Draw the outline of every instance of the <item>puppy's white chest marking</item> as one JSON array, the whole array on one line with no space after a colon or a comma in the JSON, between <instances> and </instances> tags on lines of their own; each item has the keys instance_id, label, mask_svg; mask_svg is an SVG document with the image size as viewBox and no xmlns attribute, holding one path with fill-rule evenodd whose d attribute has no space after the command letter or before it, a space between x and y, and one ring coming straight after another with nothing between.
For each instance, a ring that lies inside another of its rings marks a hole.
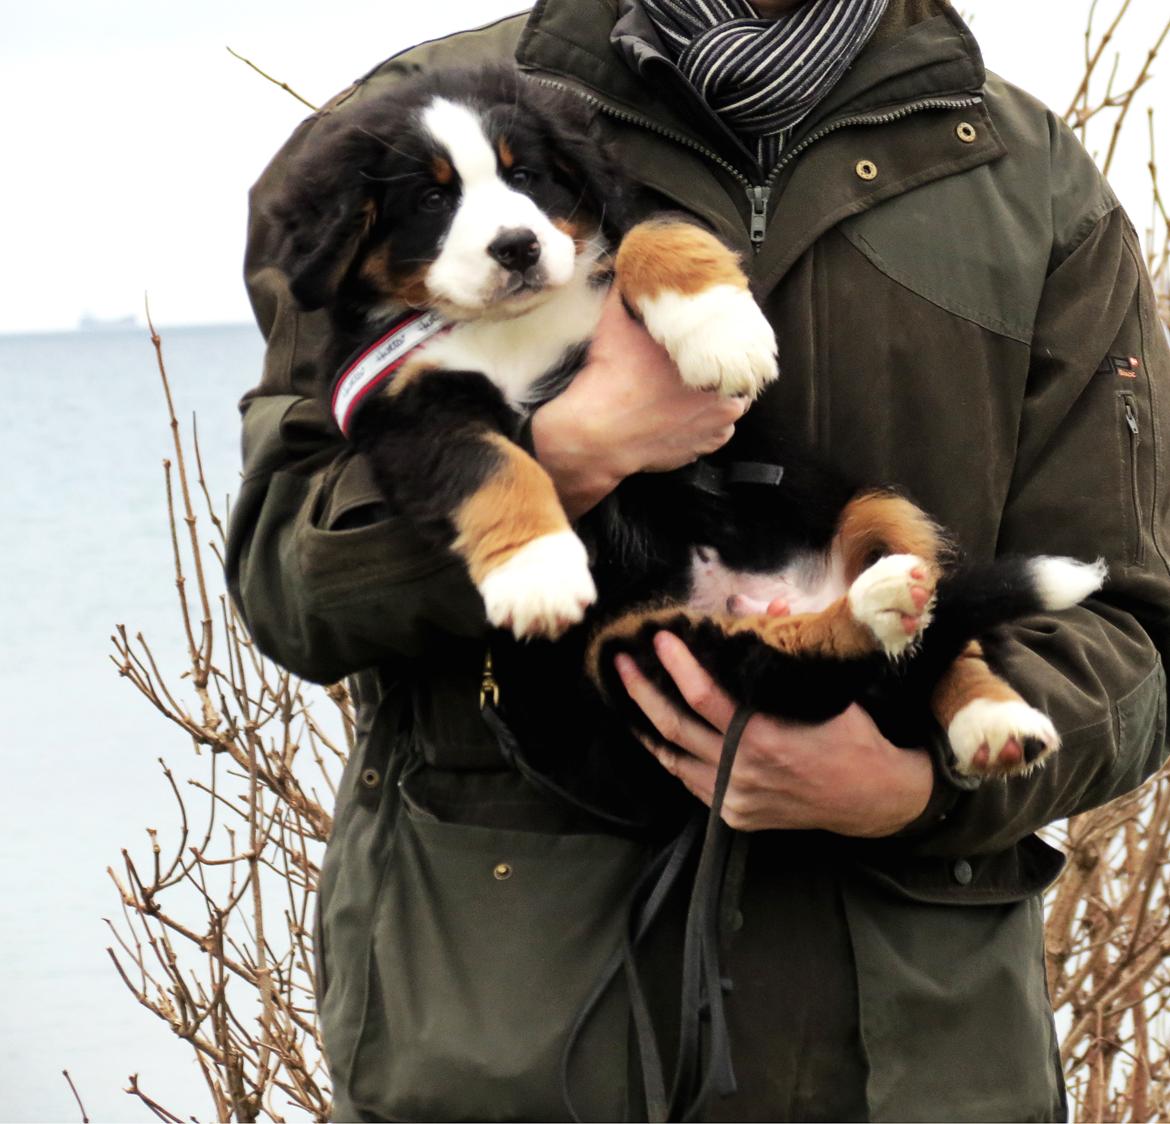
<instances>
[{"instance_id":1,"label":"puppy's white chest marking","mask_svg":"<svg viewBox=\"0 0 1170 1124\"><path fill-rule=\"evenodd\" d=\"M481 372L497 386L512 406L519 407L526 401L528 390L559 362L567 350L589 339L598 323L606 290L589 285L587 274L591 262L582 262L579 271L582 275L563 288L555 291L535 309L511 319L480 319L456 324L450 332L430 342L418 353L424 362L434 362L448 370L467 370Z\"/></svg>"},{"instance_id":2,"label":"puppy's white chest marking","mask_svg":"<svg viewBox=\"0 0 1170 1124\"><path fill-rule=\"evenodd\" d=\"M701 547L692 552L691 593L686 606L700 613L711 614L763 612L771 601L782 597L792 614L821 612L846 592L843 559L835 555L826 560L822 554L811 554L799 557L782 571L771 573L737 571L727 566L713 548Z\"/></svg>"}]
</instances>

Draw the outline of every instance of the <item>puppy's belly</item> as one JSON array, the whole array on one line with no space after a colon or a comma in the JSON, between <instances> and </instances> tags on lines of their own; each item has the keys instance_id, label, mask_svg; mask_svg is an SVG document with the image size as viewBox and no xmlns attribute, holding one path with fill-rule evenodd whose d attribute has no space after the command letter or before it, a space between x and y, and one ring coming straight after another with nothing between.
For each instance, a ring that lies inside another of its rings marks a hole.
<instances>
[{"instance_id":1,"label":"puppy's belly","mask_svg":"<svg viewBox=\"0 0 1170 1124\"><path fill-rule=\"evenodd\" d=\"M771 601L782 597L792 614L820 612L846 593L843 564L840 558L814 554L799 556L781 570L774 572L737 571L727 566L712 547L700 547L693 552L691 567L691 591L685 605L689 608L704 614L744 613L763 612Z\"/></svg>"}]
</instances>

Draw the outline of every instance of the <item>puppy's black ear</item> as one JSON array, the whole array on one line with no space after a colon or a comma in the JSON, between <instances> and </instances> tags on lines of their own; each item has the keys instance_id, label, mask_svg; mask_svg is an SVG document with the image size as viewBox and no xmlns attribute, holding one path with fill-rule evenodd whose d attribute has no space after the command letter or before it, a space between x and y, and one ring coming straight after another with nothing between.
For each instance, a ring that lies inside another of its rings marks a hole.
<instances>
[{"instance_id":1,"label":"puppy's black ear","mask_svg":"<svg viewBox=\"0 0 1170 1124\"><path fill-rule=\"evenodd\" d=\"M358 129L330 127L330 123L322 123L322 133L311 138L290 164L285 183L268 208L278 233L274 262L286 274L292 294L306 311L321 308L332 300L376 219L376 206L368 177L364 174L368 145Z\"/></svg>"},{"instance_id":2,"label":"puppy's black ear","mask_svg":"<svg viewBox=\"0 0 1170 1124\"><path fill-rule=\"evenodd\" d=\"M305 310L318 309L330 303L372 225L375 215L373 200L358 197L356 192L346 197L333 200L320 211L302 212L287 225L278 263L287 275L291 292Z\"/></svg>"}]
</instances>

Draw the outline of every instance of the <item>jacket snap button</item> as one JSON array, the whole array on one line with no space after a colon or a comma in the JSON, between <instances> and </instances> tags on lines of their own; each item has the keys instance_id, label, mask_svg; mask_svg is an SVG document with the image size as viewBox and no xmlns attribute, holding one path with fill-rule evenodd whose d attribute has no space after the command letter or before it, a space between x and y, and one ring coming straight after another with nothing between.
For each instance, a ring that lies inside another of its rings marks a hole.
<instances>
[{"instance_id":1,"label":"jacket snap button","mask_svg":"<svg viewBox=\"0 0 1170 1124\"><path fill-rule=\"evenodd\" d=\"M964 143L970 144L976 140L977 136L975 128L969 122L962 122L956 127L955 132L958 139Z\"/></svg>"},{"instance_id":2,"label":"jacket snap button","mask_svg":"<svg viewBox=\"0 0 1170 1124\"><path fill-rule=\"evenodd\" d=\"M960 859L954 863L953 870L953 875L956 881L961 885L965 886L970 884L973 878L973 870L971 865L966 859Z\"/></svg>"},{"instance_id":3,"label":"jacket snap button","mask_svg":"<svg viewBox=\"0 0 1170 1124\"><path fill-rule=\"evenodd\" d=\"M495 865L493 869L493 877L499 881L504 881L511 877L513 871L510 864L501 862Z\"/></svg>"},{"instance_id":4,"label":"jacket snap button","mask_svg":"<svg viewBox=\"0 0 1170 1124\"><path fill-rule=\"evenodd\" d=\"M380 784L381 778L378 770L371 768L365 768L360 775L361 783L368 788L376 788Z\"/></svg>"},{"instance_id":5,"label":"jacket snap button","mask_svg":"<svg viewBox=\"0 0 1170 1124\"><path fill-rule=\"evenodd\" d=\"M866 181L872 181L878 176L878 170L876 164L869 160L860 160L855 167L855 171L858 177Z\"/></svg>"}]
</instances>

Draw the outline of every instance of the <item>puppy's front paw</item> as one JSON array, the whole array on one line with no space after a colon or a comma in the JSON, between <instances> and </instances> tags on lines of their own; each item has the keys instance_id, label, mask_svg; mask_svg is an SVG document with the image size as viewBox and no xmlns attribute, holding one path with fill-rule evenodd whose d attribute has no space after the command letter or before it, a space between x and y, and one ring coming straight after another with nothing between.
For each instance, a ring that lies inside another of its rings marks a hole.
<instances>
[{"instance_id":1,"label":"puppy's front paw","mask_svg":"<svg viewBox=\"0 0 1170 1124\"><path fill-rule=\"evenodd\" d=\"M518 639L545 638L554 639L582 619L585 611L596 599L596 590L589 569L585 547L572 531L562 531L535 538L483 578L479 586L489 622L496 627L509 628Z\"/></svg>"},{"instance_id":2,"label":"puppy's front paw","mask_svg":"<svg viewBox=\"0 0 1170 1124\"><path fill-rule=\"evenodd\" d=\"M903 654L916 642L930 621L935 589L931 569L924 560L913 554L887 555L862 572L850 587L848 594L849 605L854 617L872 632L887 655L893 657Z\"/></svg>"},{"instance_id":3,"label":"puppy's front paw","mask_svg":"<svg viewBox=\"0 0 1170 1124\"><path fill-rule=\"evenodd\" d=\"M1026 773L1059 747L1059 737L1048 717L1020 700L976 699L960 709L948 726L947 735L959 771L965 775L986 777L1007 776Z\"/></svg>"},{"instance_id":4,"label":"puppy's front paw","mask_svg":"<svg viewBox=\"0 0 1170 1124\"><path fill-rule=\"evenodd\" d=\"M667 289L642 302L640 311L649 334L664 346L678 367L683 381L692 388L717 391L723 395L755 397L778 376L777 347L774 332L749 291L724 283L687 296Z\"/></svg>"}]
</instances>

